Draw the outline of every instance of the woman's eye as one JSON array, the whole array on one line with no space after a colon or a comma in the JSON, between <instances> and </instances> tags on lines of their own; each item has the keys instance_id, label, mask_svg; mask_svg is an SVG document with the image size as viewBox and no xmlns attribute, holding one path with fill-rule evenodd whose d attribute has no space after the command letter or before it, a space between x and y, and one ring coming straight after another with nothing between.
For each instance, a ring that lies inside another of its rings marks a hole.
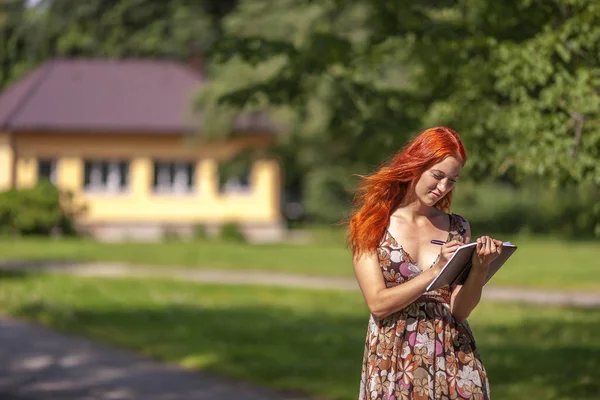
<instances>
[{"instance_id":1,"label":"woman's eye","mask_svg":"<svg viewBox=\"0 0 600 400\"><path fill-rule=\"evenodd\" d=\"M442 179L442 176L434 174L433 173L434 178L440 180L438 179Z\"/></svg>"}]
</instances>

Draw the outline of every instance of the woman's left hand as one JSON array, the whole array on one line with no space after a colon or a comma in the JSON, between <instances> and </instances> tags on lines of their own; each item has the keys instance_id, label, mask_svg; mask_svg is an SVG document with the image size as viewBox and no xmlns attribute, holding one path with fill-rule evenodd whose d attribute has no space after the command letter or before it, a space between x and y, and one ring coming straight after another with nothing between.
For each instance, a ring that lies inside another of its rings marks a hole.
<instances>
[{"instance_id":1,"label":"woman's left hand","mask_svg":"<svg viewBox=\"0 0 600 400\"><path fill-rule=\"evenodd\" d=\"M499 240L494 239L488 236L483 236L477 239L476 251L473 253L472 262L474 268L488 268L492 261L493 261L501 254L502 250L502 246L503 242Z\"/></svg>"}]
</instances>

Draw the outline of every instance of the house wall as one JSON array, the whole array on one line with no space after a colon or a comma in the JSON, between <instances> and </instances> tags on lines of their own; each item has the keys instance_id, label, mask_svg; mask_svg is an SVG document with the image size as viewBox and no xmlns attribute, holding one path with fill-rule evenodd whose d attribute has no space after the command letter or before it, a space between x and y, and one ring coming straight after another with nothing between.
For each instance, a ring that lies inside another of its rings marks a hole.
<instances>
[{"instance_id":1,"label":"house wall","mask_svg":"<svg viewBox=\"0 0 600 400\"><path fill-rule=\"evenodd\" d=\"M251 191L242 193L219 193L217 167L219 160L225 159L247 146L265 146L270 139L257 137L242 139L234 139L215 144L188 144L182 135L173 135L86 133L72 134L27 132L14 135L14 146L16 150L16 187L31 187L37 182L38 159L57 159L57 186L74 191L77 201L85 204L88 210L79 222L95 231L113 232L127 230L131 232L129 236L157 235L160 227L169 226L189 227L200 223L217 225L232 221L238 222L250 228L271 230L280 225L280 187L279 168L276 162L268 160L257 161L253 166L251 174ZM113 159L129 161L129 189L123 193L90 193L83 190L85 159ZM194 192L187 194L157 194L152 191L154 160L193 162L196 167ZM0 163L9 164L11 160L8 148L3 148L0 141Z\"/></svg>"},{"instance_id":2,"label":"house wall","mask_svg":"<svg viewBox=\"0 0 600 400\"><path fill-rule=\"evenodd\" d=\"M14 166L15 157L14 156L14 152L11 135L8 133L4 133L0 132L0 190L5 190L11 187L13 182Z\"/></svg>"}]
</instances>

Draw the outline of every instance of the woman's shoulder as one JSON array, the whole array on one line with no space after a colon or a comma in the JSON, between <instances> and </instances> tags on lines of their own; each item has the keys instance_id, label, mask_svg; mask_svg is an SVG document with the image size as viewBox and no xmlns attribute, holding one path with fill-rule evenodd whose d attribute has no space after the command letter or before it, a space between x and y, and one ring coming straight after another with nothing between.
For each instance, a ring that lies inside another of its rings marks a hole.
<instances>
[{"instance_id":1,"label":"woman's shoulder","mask_svg":"<svg viewBox=\"0 0 600 400\"><path fill-rule=\"evenodd\" d=\"M463 236L471 229L467 220L467 219L458 214L452 213L449 214L450 222L450 232L453 233L459 234Z\"/></svg>"},{"instance_id":2,"label":"woman's shoulder","mask_svg":"<svg viewBox=\"0 0 600 400\"><path fill-rule=\"evenodd\" d=\"M437 212L436 217L441 219L440 220L444 219L448 220L450 220L451 226L456 225L464 225L466 229L469 224L467 220L467 219L460 215L455 213L448 213L444 211L440 210L436 210Z\"/></svg>"},{"instance_id":3,"label":"woman's shoulder","mask_svg":"<svg viewBox=\"0 0 600 400\"><path fill-rule=\"evenodd\" d=\"M454 213L450 213L449 215L448 213L449 218L450 218L458 223L464 224L468 224L468 222L466 218L458 214Z\"/></svg>"}]
</instances>

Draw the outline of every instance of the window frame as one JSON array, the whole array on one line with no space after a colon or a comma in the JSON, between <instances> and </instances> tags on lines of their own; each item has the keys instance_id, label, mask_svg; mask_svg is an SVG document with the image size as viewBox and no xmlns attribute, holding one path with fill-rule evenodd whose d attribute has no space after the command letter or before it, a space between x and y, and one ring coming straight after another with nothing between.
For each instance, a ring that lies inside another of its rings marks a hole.
<instances>
[{"instance_id":1,"label":"window frame","mask_svg":"<svg viewBox=\"0 0 600 400\"><path fill-rule=\"evenodd\" d=\"M253 166L248 167L243 175L229 176L225 181L219 176L219 193L227 195L250 195L253 191Z\"/></svg>"},{"instance_id":2,"label":"window frame","mask_svg":"<svg viewBox=\"0 0 600 400\"><path fill-rule=\"evenodd\" d=\"M57 184L58 171L57 170L57 160L49 158L39 158L35 161L37 161L37 183L42 179L49 179L50 182L55 185ZM50 167L50 177L42 176L40 173L42 163L48 163Z\"/></svg>"},{"instance_id":3,"label":"window frame","mask_svg":"<svg viewBox=\"0 0 600 400\"><path fill-rule=\"evenodd\" d=\"M195 193L197 189L196 184L197 162L190 161L154 160L152 172L152 193L155 195L168 195L183 196Z\"/></svg>"},{"instance_id":4,"label":"window frame","mask_svg":"<svg viewBox=\"0 0 600 400\"><path fill-rule=\"evenodd\" d=\"M130 179L131 163L129 160L101 159L84 159L83 192L91 194L123 194L129 192L130 186Z\"/></svg>"}]
</instances>

